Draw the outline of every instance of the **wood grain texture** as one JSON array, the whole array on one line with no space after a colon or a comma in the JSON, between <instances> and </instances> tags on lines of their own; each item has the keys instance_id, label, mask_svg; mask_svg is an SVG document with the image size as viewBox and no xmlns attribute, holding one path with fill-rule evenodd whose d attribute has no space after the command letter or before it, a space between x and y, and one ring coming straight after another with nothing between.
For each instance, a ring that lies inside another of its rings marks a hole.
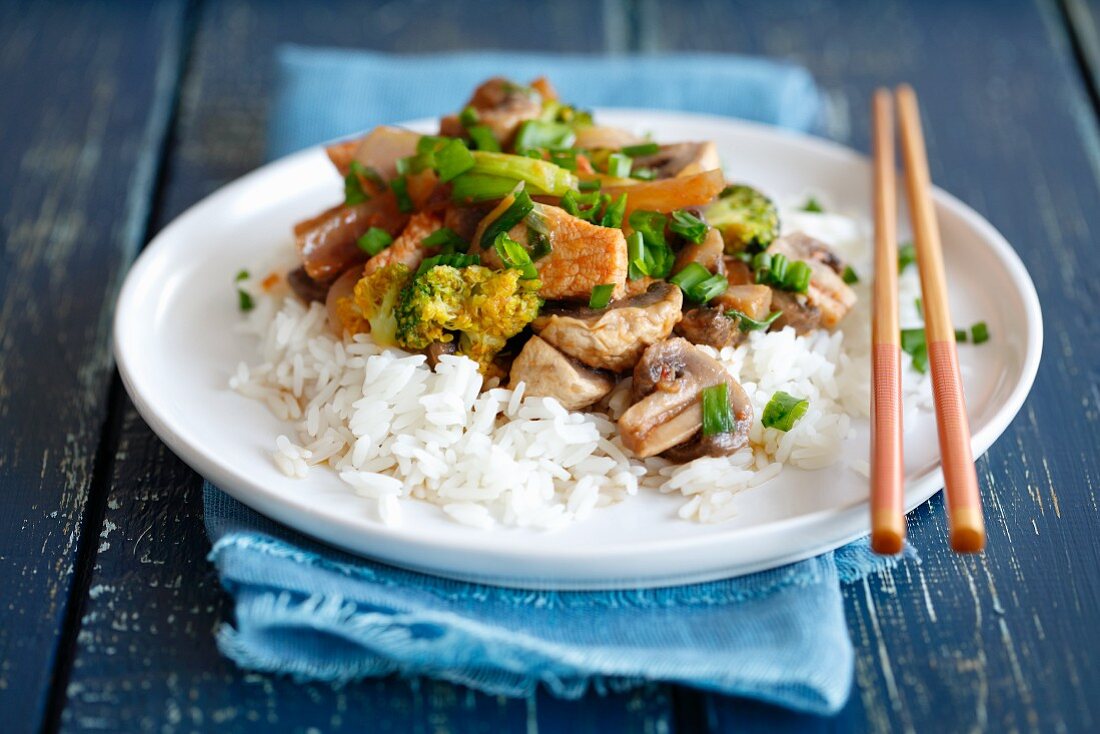
<instances>
[{"instance_id":1,"label":"wood grain texture","mask_svg":"<svg viewBox=\"0 0 1100 734\"><path fill-rule=\"evenodd\" d=\"M711 698L707 702L713 730L794 728L890 731L1095 731L1100 710L1092 693L1100 689L1100 636L1092 622L1100 609L1097 491L1100 484L1100 321L1094 316L1100 281L1094 243L1100 228L1100 136L1055 2L925 3L781 0L731 9L723 2L643 3L648 48L726 50L786 57L810 67L834 103L829 132L865 151L869 148L867 105L875 85L910 81L921 95L933 180L975 207L1007 236L1026 263L1036 283L1045 312L1046 350L1034 392L1016 421L977 465L987 509L989 544L984 556L961 559L947 548L942 503L939 498L910 516L909 537L925 561L846 588L847 611L857 652L857 688L848 707L834 720L815 720L740 702Z\"/></svg>"},{"instance_id":2,"label":"wood grain texture","mask_svg":"<svg viewBox=\"0 0 1100 734\"><path fill-rule=\"evenodd\" d=\"M5 731L35 730L41 722L77 567L78 549L96 539L83 531L97 455L108 412L107 400L112 373L108 342L112 305L120 277L144 233L154 172L168 120L167 106L176 87L174 57L182 3L167 0L126 8L98 3L5 3L0 6L0 220L0 492L4 507L0 517L0 703Z\"/></svg>"},{"instance_id":3,"label":"wood grain texture","mask_svg":"<svg viewBox=\"0 0 1100 734\"><path fill-rule=\"evenodd\" d=\"M243 673L216 652L213 635L217 626L231 618L231 606L204 557L209 548L201 517L201 480L155 437L126 400L119 406L124 416L112 474L100 548L83 619L62 724L63 730L152 731L251 731L260 726L271 731L487 732L667 732L673 727L669 689L652 686L627 694L565 702L541 695L526 701L487 696L437 681L372 680L338 689L325 685L300 685L276 676ZM526 3L431 6L422 2L368 6L353 1L317 7L305 2L207 2L201 9L157 222L161 226L217 187L261 164L273 48L282 41L418 52L473 46L499 47L522 42L536 49L597 50L618 40L602 26L605 13L574 3ZM523 23L534 29L521 40L503 30Z\"/></svg>"}]
</instances>

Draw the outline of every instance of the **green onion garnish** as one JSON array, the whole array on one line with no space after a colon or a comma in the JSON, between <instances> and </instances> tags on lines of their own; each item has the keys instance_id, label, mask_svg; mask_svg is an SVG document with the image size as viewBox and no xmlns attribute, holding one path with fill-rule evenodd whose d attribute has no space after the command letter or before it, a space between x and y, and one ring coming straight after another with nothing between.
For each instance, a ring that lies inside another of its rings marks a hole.
<instances>
[{"instance_id":1,"label":"green onion garnish","mask_svg":"<svg viewBox=\"0 0 1100 734\"><path fill-rule=\"evenodd\" d=\"M372 197L365 191L362 185L362 178L367 176L366 168L362 164L354 159L349 166L349 171L345 178L345 204L349 206L364 202Z\"/></svg>"},{"instance_id":2,"label":"green onion garnish","mask_svg":"<svg viewBox=\"0 0 1100 734\"><path fill-rule=\"evenodd\" d=\"M435 153L435 166L441 182L449 182L459 175L474 167L474 158L464 143L458 139L450 139L440 150Z\"/></svg>"},{"instance_id":3,"label":"green onion garnish","mask_svg":"<svg viewBox=\"0 0 1100 734\"><path fill-rule=\"evenodd\" d=\"M527 250L519 243L509 237L506 231L497 235L493 242L493 247L506 267L520 270L524 279L530 280L538 277L538 272Z\"/></svg>"},{"instance_id":4,"label":"green onion garnish","mask_svg":"<svg viewBox=\"0 0 1100 734\"><path fill-rule=\"evenodd\" d=\"M462 253L467 252L469 244L451 229L446 227L441 227L430 234L421 240L421 244L427 247L441 247L444 254L457 252Z\"/></svg>"},{"instance_id":5,"label":"green onion garnish","mask_svg":"<svg viewBox=\"0 0 1100 734\"><path fill-rule=\"evenodd\" d=\"M672 232L679 234L687 240L696 244L700 243L707 237L707 224L689 211L680 210L672 213L669 228Z\"/></svg>"},{"instance_id":6,"label":"green onion garnish","mask_svg":"<svg viewBox=\"0 0 1100 734\"><path fill-rule=\"evenodd\" d=\"M399 176L390 182L390 186L394 193L396 198L398 209L403 213L411 213L415 210L412 201L408 194L407 187L407 180L405 176Z\"/></svg>"},{"instance_id":7,"label":"green onion garnish","mask_svg":"<svg viewBox=\"0 0 1100 734\"><path fill-rule=\"evenodd\" d=\"M990 337L987 325L984 321L974 324L971 328L971 341L976 345L988 341Z\"/></svg>"},{"instance_id":8,"label":"green onion garnish","mask_svg":"<svg viewBox=\"0 0 1100 734\"><path fill-rule=\"evenodd\" d=\"M659 152L660 148L659 144L652 142L625 147L620 150L624 154L633 157L651 155Z\"/></svg>"},{"instance_id":9,"label":"green onion garnish","mask_svg":"<svg viewBox=\"0 0 1100 734\"><path fill-rule=\"evenodd\" d=\"M807 413L809 405L809 400L795 397L783 391L776 391L766 405L762 415L761 422L765 428L775 428L785 432L791 430L797 421Z\"/></svg>"},{"instance_id":10,"label":"green onion garnish","mask_svg":"<svg viewBox=\"0 0 1100 734\"><path fill-rule=\"evenodd\" d=\"M807 292L812 276L812 270L809 265L802 261L791 261L784 255L780 253L771 254L764 251L753 256L752 267L755 272L755 282L783 290L802 293Z\"/></svg>"},{"instance_id":11,"label":"green onion garnish","mask_svg":"<svg viewBox=\"0 0 1100 734\"><path fill-rule=\"evenodd\" d=\"M465 128L469 128L478 123L479 116L475 108L468 105L459 115L459 123Z\"/></svg>"},{"instance_id":12,"label":"green onion garnish","mask_svg":"<svg viewBox=\"0 0 1100 734\"><path fill-rule=\"evenodd\" d=\"M577 171L577 166L576 153L570 150L560 151L555 151L551 150L549 154L550 161L555 164L570 171Z\"/></svg>"},{"instance_id":13,"label":"green onion garnish","mask_svg":"<svg viewBox=\"0 0 1100 734\"><path fill-rule=\"evenodd\" d=\"M629 216L629 224L632 229L643 234L647 245L666 245L665 231L668 220L666 215L656 211L636 210Z\"/></svg>"},{"instance_id":14,"label":"green onion garnish","mask_svg":"<svg viewBox=\"0 0 1100 734\"><path fill-rule=\"evenodd\" d=\"M902 350L911 356L913 368L922 373L926 372L928 361L927 343L924 329L922 328L902 329L900 333L900 342Z\"/></svg>"},{"instance_id":15,"label":"green onion garnish","mask_svg":"<svg viewBox=\"0 0 1100 734\"><path fill-rule=\"evenodd\" d=\"M649 181L656 179L656 173L653 169L647 168L634 168L631 173L631 177L636 179Z\"/></svg>"},{"instance_id":16,"label":"green onion garnish","mask_svg":"<svg viewBox=\"0 0 1100 734\"><path fill-rule=\"evenodd\" d=\"M783 283L786 290L801 293L806 293L812 277L812 270L808 264L802 261L795 261L790 263L783 278Z\"/></svg>"},{"instance_id":17,"label":"green onion garnish","mask_svg":"<svg viewBox=\"0 0 1100 734\"><path fill-rule=\"evenodd\" d=\"M915 248L912 242L906 242L899 246L898 251L898 269L899 273L905 270L905 268L916 261L916 253Z\"/></svg>"},{"instance_id":18,"label":"green onion garnish","mask_svg":"<svg viewBox=\"0 0 1100 734\"><path fill-rule=\"evenodd\" d=\"M688 295L693 301L704 304L726 292L729 286L729 283L725 276L720 274L715 274L707 279L696 285Z\"/></svg>"},{"instance_id":19,"label":"green onion garnish","mask_svg":"<svg viewBox=\"0 0 1100 734\"><path fill-rule=\"evenodd\" d=\"M582 192L591 192L600 190L601 186L601 182L599 179L580 181L577 189Z\"/></svg>"},{"instance_id":20,"label":"green onion garnish","mask_svg":"<svg viewBox=\"0 0 1100 734\"><path fill-rule=\"evenodd\" d=\"M967 331L964 329L955 329L955 337L957 342L967 342Z\"/></svg>"},{"instance_id":21,"label":"green onion garnish","mask_svg":"<svg viewBox=\"0 0 1100 734\"><path fill-rule=\"evenodd\" d=\"M563 197L568 191L576 189L578 181L573 173L548 161L528 158L524 156L489 152L479 150L473 153L475 164L470 173L486 174L525 182L534 188L536 193Z\"/></svg>"},{"instance_id":22,"label":"green onion garnish","mask_svg":"<svg viewBox=\"0 0 1100 734\"><path fill-rule=\"evenodd\" d=\"M607 169L608 175L618 178L625 178L629 177L633 162L631 157L620 153L613 153L608 156Z\"/></svg>"},{"instance_id":23,"label":"green onion garnish","mask_svg":"<svg viewBox=\"0 0 1100 734\"><path fill-rule=\"evenodd\" d=\"M371 227L365 234L358 238L357 243L358 247L373 257L378 254L393 242L393 237L385 230L378 227Z\"/></svg>"},{"instance_id":24,"label":"green onion garnish","mask_svg":"<svg viewBox=\"0 0 1100 734\"><path fill-rule=\"evenodd\" d=\"M824 211L822 206L814 196L810 196L801 208L801 211L813 213L823 213Z\"/></svg>"},{"instance_id":25,"label":"green onion garnish","mask_svg":"<svg viewBox=\"0 0 1100 734\"><path fill-rule=\"evenodd\" d=\"M594 309L603 309L607 307L610 302L614 288L614 284L604 284L593 287L591 293L589 303L589 308Z\"/></svg>"},{"instance_id":26,"label":"green onion garnish","mask_svg":"<svg viewBox=\"0 0 1100 734\"><path fill-rule=\"evenodd\" d=\"M734 432L734 419L728 393L728 384L724 382L702 389L702 433L704 437L730 433Z\"/></svg>"},{"instance_id":27,"label":"green onion garnish","mask_svg":"<svg viewBox=\"0 0 1100 734\"><path fill-rule=\"evenodd\" d=\"M644 267L645 249L644 239L641 232L636 231L626 238L628 253L628 276L630 280L637 280L644 276L642 269Z\"/></svg>"},{"instance_id":28,"label":"green onion garnish","mask_svg":"<svg viewBox=\"0 0 1100 734\"><path fill-rule=\"evenodd\" d=\"M475 203L501 199L507 196L516 186L516 180L497 176L467 172L457 177L452 183L452 199L457 202L466 203Z\"/></svg>"},{"instance_id":29,"label":"green onion garnish","mask_svg":"<svg viewBox=\"0 0 1100 734\"><path fill-rule=\"evenodd\" d=\"M698 263L692 262L670 278L669 282L679 286L687 298L698 303L704 303L725 292L729 286L728 281L723 275L710 273L705 267Z\"/></svg>"},{"instance_id":30,"label":"green onion garnish","mask_svg":"<svg viewBox=\"0 0 1100 734\"><path fill-rule=\"evenodd\" d=\"M570 148L577 138L571 126L563 123L534 120L528 120L521 124L515 137L514 148L517 152L538 148L554 149L558 150Z\"/></svg>"},{"instance_id":31,"label":"green onion garnish","mask_svg":"<svg viewBox=\"0 0 1100 734\"><path fill-rule=\"evenodd\" d=\"M467 126L467 133L477 150L489 152L501 152L501 147L491 129L484 125Z\"/></svg>"},{"instance_id":32,"label":"green onion garnish","mask_svg":"<svg viewBox=\"0 0 1100 734\"><path fill-rule=\"evenodd\" d=\"M636 234L641 234L644 242L641 259L631 255L628 241L628 254L631 272L641 274L629 276L633 279L646 275L659 279L668 277L676 257L664 238L668 217L656 211L637 210L630 215L629 224Z\"/></svg>"},{"instance_id":33,"label":"green onion garnish","mask_svg":"<svg viewBox=\"0 0 1100 734\"><path fill-rule=\"evenodd\" d=\"M859 277L855 270L850 266L846 266L842 274L842 278L845 283L850 285L859 282Z\"/></svg>"},{"instance_id":34,"label":"green onion garnish","mask_svg":"<svg viewBox=\"0 0 1100 734\"><path fill-rule=\"evenodd\" d=\"M418 277L436 266L446 266L458 269L473 266L480 265L480 257L477 255L470 255L462 253L452 253L448 254L442 254L427 258L423 261L417 270L415 275Z\"/></svg>"},{"instance_id":35,"label":"green onion garnish","mask_svg":"<svg viewBox=\"0 0 1100 734\"><path fill-rule=\"evenodd\" d=\"M763 320L757 320L753 319L746 314L735 309L730 309L725 312L726 317L737 320L738 326L742 332L748 332L762 330L766 329L782 315L782 311L775 311Z\"/></svg>"},{"instance_id":36,"label":"green onion garnish","mask_svg":"<svg viewBox=\"0 0 1100 734\"><path fill-rule=\"evenodd\" d=\"M513 201L506 210L502 213L490 224L485 229L479 244L482 249L487 249L491 246L495 246L496 239L501 234L508 232L530 214L534 208L534 204L526 190L526 187L520 187L514 195Z\"/></svg>"},{"instance_id":37,"label":"green onion garnish","mask_svg":"<svg viewBox=\"0 0 1100 734\"><path fill-rule=\"evenodd\" d=\"M238 287L239 310L243 312L251 311L255 305L251 294ZM236 275L234 281L239 283L249 278L249 271L241 269Z\"/></svg>"},{"instance_id":38,"label":"green onion garnish","mask_svg":"<svg viewBox=\"0 0 1100 734\"><path fill-rule=\"evenodd\" d=\"M621 228L625 212L627 197L625 192L612 202L607 204L599 224L604 227L617 228Z\"/></svg>"},{"instance_id":39,"label":"green onion garnish","mask_svg":"<svg viewBox=\"0 0 1100 734\"><path fill-rule=\"evenodd\" d=\"M680 287L685 293L690 289L702 282L712 275L702 264L695 262L690 263L669 279L670 282Z\"/></svg>"}]
</instances>

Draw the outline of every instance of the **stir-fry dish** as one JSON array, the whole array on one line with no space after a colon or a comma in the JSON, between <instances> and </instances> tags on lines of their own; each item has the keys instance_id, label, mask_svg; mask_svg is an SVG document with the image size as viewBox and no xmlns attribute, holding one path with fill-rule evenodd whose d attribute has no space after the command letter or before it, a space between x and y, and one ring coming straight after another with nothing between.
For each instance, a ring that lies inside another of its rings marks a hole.
<instances>
[{"instance_id":1,"label":"stir-fry dish","mask_svg":"<svg viewBox=\"0 0 1100 734\"><path fill-rule=\"evenodd\" d=\"M300 298L325 302L330 326L337 334L368 334L376 344L424 354L433 366L445 355L462 355L476 362L483 376L514 387L524 383L526 395L552 397L570 412L600 405L624 378L632 378L628 407L616 421L623 445L639 459L659 455L675 463L734 453L748 442L754 409L742 386L709 351L740 345L752 332L791 328L796 334L835 329L856 302L852 269L826 244L800 231L781 235L778 206L760 191L724 177L715 145L709 141L655 142L600 123L588 113L562 101L546 78L526 85L495 77L480 85L460 111L442 118L435 136L382 125L363 137L331 146L327 154L344 182L344 201L294 227L302 267L288 276ZM791 423L805 407L802 400L778 400L769 419L775 426Z\"/></svg>"}]
</instances>

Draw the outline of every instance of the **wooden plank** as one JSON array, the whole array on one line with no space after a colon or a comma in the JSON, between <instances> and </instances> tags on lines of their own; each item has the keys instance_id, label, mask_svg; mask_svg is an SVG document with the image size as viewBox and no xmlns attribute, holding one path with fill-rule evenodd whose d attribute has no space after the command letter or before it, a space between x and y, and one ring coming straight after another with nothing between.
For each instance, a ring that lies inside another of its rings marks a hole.
<instances>
[{"instance_id":1,"label":"wooden plank","mask_svg":"<svg viewBox=\"0 0 1100 734\"><path fill-rule=\"evenodd\" d=\"M1100 322L1094 316L1100 281L1094 243L1100 228L1100 135L1054 0L1038 2L960 3L884 2L865 4L829 0L807 3L785 0L729 8L724 2L645 2L648 48L718 50L788 57L811 68L835 104L830 133L868 150L868 102L875 85L911 81L921 95L934 180L985 214L1014 244L1035 280L1045 311L1047 353L1033 393L1016 422L979 463L989 523L989 550L981 557L958 558L947 549L942 505L939 498L910 517L911 540L925 561L846 588L847 610L857 651L856 692L838 720L808 720L775 710L712 697L708 705L714 730L800 728L889 731L1034 730L1089 730L1097 727L1100 635L1093 623L1100 608L1100 546L1091 541L1100 529L1096 507L1100 476Z\"/></svg>"},{"instance_id":2,"label":"wooden plank","mask_svg":"<svg viewBox=\"0 0 1100 734\"><path fill-rule=\"evenodd\" d=\"M431 681L372 680L338 689L325 685L300 685L281 677L242 673L215 651L212 633L231 615L231 606L203 558L209 548L201 518L201 481L160 443L125 401L107 511L63 718L63 729L249 731L259 725L280 730L435 732L561 731L568 721L577 732L671 731L671 706L666 688L650 687L628 694L570 702L542 696L517 701L478 694L462 687ZM605 30L602 14L578 3L514 3L494 9L492 16L459 6L390 5L370 8L351 1L318 7L302 2L209 2L202 9L158 222L161 226L210 191L259 164L271 79L271 52L278 42L358 46L415 52L474 46L521 45L537 49L593 50L622 41L618 31ZM529 27L521 38L506 28Z\"/></svg>"},{"instance_id":3,"label":"wooden plank","mask_svg":"<svg viewBox=\"0 0 1100 734\"><path fill-rule=\"evenodd\" d=\"M0 704L6 731L37 730L42 723L74 581L80 578L80 549L96 540L83 532L83 519L96 502L91 498L97 450L108 413L108 394L112 373L108 336L114 297L123 270L140 244L175 83L183 2L164 0L127 8L95 3L26 2L0 4L0 75L5 89L0 97L0 229L4 245L0 253L0 498L0 582L4 622L0 627Z\"/></svg>"}]
</instances>

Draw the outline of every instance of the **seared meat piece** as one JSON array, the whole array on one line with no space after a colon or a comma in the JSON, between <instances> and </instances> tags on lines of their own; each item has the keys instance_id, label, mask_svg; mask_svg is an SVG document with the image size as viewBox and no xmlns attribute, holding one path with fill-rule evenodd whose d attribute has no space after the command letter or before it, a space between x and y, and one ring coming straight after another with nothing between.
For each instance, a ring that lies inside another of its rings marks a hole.
<instances>
[{"instance_id":1,"label":"seared meat piece","mask_svg":"<svg viewBox=\"0 0 1100 734\"><path fill-rule=\"evenodd\" d=\"M434 253L435 249L424 246L421 241L444 225L442 215L431 212L421 212L413 215L399 236L385 249L370 259L365 266L363 275L368 275L391 263L401 262L414 271L426 257Z\"/></svg>"},{"instance_id":2,"label":"seared meat piece","mask_svg":"<svg viewBox=\"0 0 1100 734\"><path fill-rule=\"evenodd\" d=\"M661 454L672 461L685 462L703 456L727 456L746 444L753 415L752 405L743 389L720 363L694 347L684 339L674 338L653 345L645 351L634 370L632 392L635 402L619 419L618 424L624 445L641 458ZM727 383L730 405L734 420L734 432L702 437L702 390L723 383Z\"/></svg>"},{"instance_id":3,"label":"seared meat piece","mask_svg":"<svg viewBox=\"0 0 1100 734\"><path fill-rule=\"evenodd\" d=\"M286 279L293 292L301 299L307 303L314 301L324 301L329 289L327 284L319 283L308 276L304 268L300 267L287 274Z\"/></svg>"},{"instance_id":4,"label":"seared meat piece","mask_svg":"<svg viewBox=\"0 0 1100 734\"><path fill-rule=\"evenodd\" d=\"M721 165L714 142L689 142L661 145L659 151L649 155L636 157L633 163L634 169L648 169L653 170L657 178L667 178L687 176L719 168Z\"/></svg>"},{"instance_id":5,"label":"seared meat piece","mask_svg":"<svg viewBox=\"0 0 1100 734\"><path fill-rule=\"evenodd\" d=\"M682 293L678 287L663 281L657 281L645 294L613 302L607 309L597 310L584 307L565 311L550 310L532 322L533 329L545 340L562 351L591 367L619 372L632 368L647 347L666 338L681 317Z\"/></svg>"},{"instance_id":6,"label":"seared meat piece","mask_svg":"<svg viewBox=\"0 0 1100 734\"><path fill-rule=\"evenodd\" d=\"M513 390L521 380L526 384L525 395L556 398L567 410L577 410L596 403L610 392L615 384L612 378L605 374L587 367L559 351L538 336L532 336L512 363L510 377Z\"/></svg>"},{"instance_id":7,"label":"seared meat piece","mask_svg":"<svg viewBox=\"0 0 1100 734\"><path fill-rule=\"evenodd\" d=\"M710 228L702 243L696 244L690 243L683 247L677 255L673 269L673 273L678 272L694 261L713 273L725 273L724 250L724 243L718 230Z\"/></svg>"},{"instance_id":8,"label":"seared meat piece","mask_svg":"<svg viewBox=\"0 0 1100 734\"><path fill-rule=\"evenodd\" d=\"M674 330L676 334L685 338L693 344L710 346L716 349L739 344L747 335L738 327L736 320L726 316L723 310L708 306L701 306L684 312L682 319L676 326Z\"/></svg>"},{"instance_id":9,"label":"seared meat piece","mask_svg":"<svg viewBox=\"0 0 1100 734\"><path fill-rule=\"evenodd\" d=\"M800 334L819 328L834 329L856 302L856 294L843 280L840 273L845 265L827 245L801 232L797 232L777 239L768 252L782 254L792 261L799 260L807 263L812 271L811 280L806 294L795 294L776 290L773 298L775 307L783 311L783 315L775 323L774 328L790 325Z\"/></svg>"},{"instance_id":10,"label":"seared meat piece","mask_svg":"<svg viewBox=\"0 0 1100 734\"><path fill-rule=\"evenodd\" d=\"M537 203L535 211L541 220L551 247L551 253L534 261L541 283L539 294L547 300L570 299L588 299L594 286L604 284L614 284L613 298L620 298L624 292L628 266L626 242L622 230L593 224L571 215L561 208ZM529 240L529 228L525 221L509 230L509 237L525 246ZM483 265L494 268L504 267L495 249L480 250ZM491 213L482 224L486 225L496 217ZM480 238L483 225L474 238Z\"/></svg>"},{"instance_id":11,"label":"seared meat piece","mask_svg":"<svg viewBox=\"0 0 1100 734\"><path fill-rule=\"evenodd\" d=\"M542 96L534 88L522 86L502 77L494 77L478 87L471 98L463 108L472 107L478 114L478 123L488 126L502 146L507 146L512 140L518 127L522 122L539 117L542 112ZM441 119L440 134L445 136L460 137L466 133L457 115L450 115Z\"/></svg>"}]
</instances>

